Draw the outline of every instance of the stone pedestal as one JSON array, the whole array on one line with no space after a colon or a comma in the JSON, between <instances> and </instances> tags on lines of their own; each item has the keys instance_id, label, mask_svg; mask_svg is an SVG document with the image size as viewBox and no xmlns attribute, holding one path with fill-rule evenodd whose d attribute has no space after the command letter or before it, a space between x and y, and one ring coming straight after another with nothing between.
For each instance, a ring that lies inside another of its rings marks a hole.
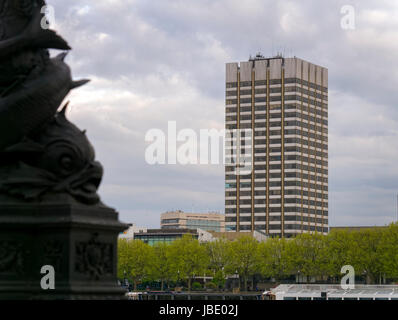
<instances>
[{"instance_id":1,"label":"stone pedestal","mask_svg":"<svg viewBox=\"0 0 398 320\"><path fill-rule=\"evenodd\" d=\"M0 300L21 299L123 299L125 291L117 284L117 239L120 232L126 229L127 225L118 222L118 213L112 209L103 205L89 206L78 203L70 197L66 196L55 199L45 199L40 203L24 203L0 198ZM45 274L41 274L41 268L46 265L53 266L55 273L55 289L42 290L41 281Z\"/></svg>"}]
</instances>

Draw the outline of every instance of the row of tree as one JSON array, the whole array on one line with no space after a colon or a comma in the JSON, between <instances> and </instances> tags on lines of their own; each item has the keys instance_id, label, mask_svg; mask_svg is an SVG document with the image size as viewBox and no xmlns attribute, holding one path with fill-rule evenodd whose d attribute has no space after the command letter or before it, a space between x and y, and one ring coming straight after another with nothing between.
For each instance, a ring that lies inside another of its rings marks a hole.
<instances>
[{"instance_id":1,"label":"row of tree","mask_svg":"<svg viewBox=\"0 0 398 320\"><path fill-rule=\"evenodd\" d=\"M185 280L190 291L193 279L205 275L213 277L213 282L219 286L223 285L227 276L238 274L246 289L248 279L254 275L260 275L265 278L271 278L279 280L298 275L305 278L315 277L319 280L325 281L341 277L341 268L345 265L352 265L357 275L364 276L369 283L381 282L381 279L398 279L398 224L393 224L385 228L364 229L357 231L334 231L326 235L312 234L303 234L291 239L271 238L264 242L257 242L253 237L243 236L234 241L219 239L213 242L201 243L188 235L169 244L160 243L152 247L139 240L130 240L120 239L118 251L118 277L122 279L127 278L134 282L135 290L138 283L147 280L160 281L162 291L166 282Z\"/></svg>"}]
</instances>

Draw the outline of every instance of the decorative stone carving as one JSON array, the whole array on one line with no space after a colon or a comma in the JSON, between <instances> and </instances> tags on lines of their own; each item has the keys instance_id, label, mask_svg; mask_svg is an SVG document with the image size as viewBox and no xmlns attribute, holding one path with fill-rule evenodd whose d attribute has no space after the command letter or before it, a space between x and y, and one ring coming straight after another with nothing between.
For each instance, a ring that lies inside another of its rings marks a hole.
<instances>
[{"instance_id":1,"label":"decorative stone carving","mask_svg":"<svg viewBox=\"0 0 398 320\"><path fill-rule=\"evenodd\" d=\"M57 240L49 240L51 241L46 241L44 245L44 257L45 263L53 266L57 272L61 272L62 270L62 259L64 255L64 245L61 241Z\"/></svg>"},{"instance_id":2,"label":"decorative stone carving","mask_svg":"<svg viewBox=\"0 0 398 320\"><path fill-rule=\"evenodd\" d=\"M42 0L0 0L0 300L23 299L122 299L125 291L117 284L117 235L128 227L119 221L117 212L101 203L97 190L101 182L103 171L101 164L95 160L95 152L84 131L80 130L66 118L67 103L62 109L62 103L70 91L85 84L89 80L73 81L70 69L64 60L70 47L64 39L53 31L40 27L44 17L41 11L46 2ZM55 290L44 290L41 285L41 270L44 265L53 265L55 276ZM57 49L65 51L54 58L50 57L48 49Z\"/></svg>"},{"instance_id":3,"label":"decorative stone carving","mask_svg":"<svg viewBox=\"0 0 398 320\"><path fill-rule=\"evenodd\" d=\"M14 1L0 0L0 27L2 37L0 43L0 192L24 201L40 201L43 194L56 193L68 193L78 201L87 204L98 204L100 200L96 192L101 181L103 172L102 167L95 159L94 149L83 132L67 120L65 115L66 105L61 112L57 112L62 102L71 90L87 83L89 80L73 81L69 67L64 62L66 52L50 59L48 48L70 50L67 42L53 31L41 28L40 23L44 16L40 11L45 2L41 0L24 0Z\"/></svg>"},{"instance_id":4,"label":"decorative stone carving","mask_svg":"<svg viewBox=\"0 0 398 320\"><path fill-rule=\"evenodd\" d=\"M0 241L0 273L10 273L23 274L23 247L22 243L18 242L6 241Z\"/></svg>"},{"instance_id":5,"label":"decorative stone carving","mask_svg":"<svg viewBox=\"0 0 398 320\"><path fill-rule=\"evenodd\" d=\"M102 276L107 275L112 275L114 271L112 263L113 257L113 244L105 243L98 241L98 233L94 233L90 241L86 242L80 242L76 244L76 254L75 271L83 274L93 279L99 280Z\"/></svg>"}]
</instances>

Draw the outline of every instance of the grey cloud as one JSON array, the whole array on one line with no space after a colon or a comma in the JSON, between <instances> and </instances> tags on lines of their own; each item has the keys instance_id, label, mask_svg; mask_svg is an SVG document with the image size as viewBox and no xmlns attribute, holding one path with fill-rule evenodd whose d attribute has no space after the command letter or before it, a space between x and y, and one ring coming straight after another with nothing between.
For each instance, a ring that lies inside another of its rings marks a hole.
<instances>
[{"instance_id":1,"label":"grey cloud","mask_svg":"<svg viewBox=\"0 0 398 320\"><path fill-rule=\"evenodd\" d=\"M59 0L47 0L55 9L57 27L74 48L68 60L76 77L92 77L92 83L71 95L72 109L69 116L88 132L106 169L106 174L101 192L106 202L120 209L123 219L158 227L158 214L170 208L191 210L193 204L199 210L222 210L224 198L223 167L215 166L209 170L202 166L149 166L144 160L146 130L153 128L167 129L167 120L176 120L178 128L222 128L224 120L224 62L245 60L260 49L266 56L281 50L329 68L330 104L330 219L332 224L368 224L385 223L392 219L395 205L393 196L397 189L398 174L395 163L398 156L397 133L398 114L396 104L397 99L398 65L396 58L398 26L395 22L398 10L397 4L390 1L350 1L356 11L356 30L347 31L340 28L341 7L349 3L344 0L330 2L310 0L299 1L227 0L160 0L156 1L136 0L71 0L67 2Z\"/></svg>"}]
</instances>

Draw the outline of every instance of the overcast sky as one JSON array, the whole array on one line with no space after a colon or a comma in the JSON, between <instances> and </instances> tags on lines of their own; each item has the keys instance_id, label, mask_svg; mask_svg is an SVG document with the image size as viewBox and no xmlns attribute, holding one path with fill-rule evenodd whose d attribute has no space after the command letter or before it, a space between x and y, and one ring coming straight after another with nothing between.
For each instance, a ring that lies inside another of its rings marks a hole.
<instances>
[{"instance_id":1,"label":"overcast sky","mask_svg":"<svg viewBox=\"0 0 398 320\"><path fill-rule=\"evenodd\" d=\"M329 209L330 225L384 225L396 219L398 183L398 58L398 1L331 1L303 0L299 1L229 0L47 0L55 9L55 29L67 39L73 49L67 60L76 78L87 77L92 79L91 83L71 94L69 116L80 128L87 129L89 137L96 147L97 157L105 167L105 175L100 193L105 203L117 209L123 221L149 227L159 227L160 213L174 209L199 212L212 211L224 212L224 171L222 165L148 165L145 161L145 133L152 128L166 129L168 120L177 121L177 129L220 129L224 128L225 62L245 61L259 51L267 57L282 51L287 57L296 56L329 69ZM341 28L341 9L346 4L355 8L355 30Z\"/></svg>"}]
</instances>

